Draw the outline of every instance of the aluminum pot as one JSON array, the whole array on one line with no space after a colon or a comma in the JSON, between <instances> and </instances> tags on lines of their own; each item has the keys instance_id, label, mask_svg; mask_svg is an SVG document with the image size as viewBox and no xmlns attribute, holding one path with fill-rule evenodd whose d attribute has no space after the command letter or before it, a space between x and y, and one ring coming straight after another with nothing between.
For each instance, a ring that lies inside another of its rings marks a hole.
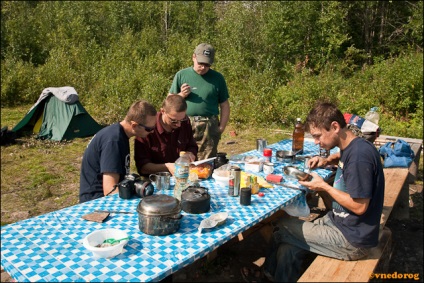
<instances>
[{"instance_id":1,"label":"aluminum pot","mask_svg":"<svg viewBox=\"0 0 424 283\"><path fill-rule=\"evenodd\" d=\"M296 154L296 152L287 150L280 150L276 151L276 160L282 162L288 162L290 163L295 162Z\"/></svg>"},{"instance_id":2,"label":"aluminum pot","mask_svg":"<svg viewBox=\"0 0 424 283\"><path fill-rule=\"evenodd\" d=\"M166 235L174 233L179 230L182 216L181 213L181 204L179 200L171 196L165 195L152 195L143 198L138 204L137 209L139 220L139 229L146 234L153 235Z\"/></svg>"},{"instance_id":3,"label":"aluminum pot","mask_svg":"<svg viewBox=\"0 0 424 283\"><path fill-rule=\"evenodd\" d=\"M197 214L208 212L210 209L210 200L211 198L207 188L203 187L193 186L188 186L182 193L181 198L181 202L182 210L188 213Z\"/></svg>"}]
</instances>

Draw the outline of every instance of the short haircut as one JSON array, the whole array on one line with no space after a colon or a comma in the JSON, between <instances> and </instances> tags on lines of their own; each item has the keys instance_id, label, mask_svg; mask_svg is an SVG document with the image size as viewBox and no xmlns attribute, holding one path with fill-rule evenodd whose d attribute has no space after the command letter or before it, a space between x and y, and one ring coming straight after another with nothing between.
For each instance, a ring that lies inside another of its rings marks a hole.
<instances>
[{"instance_id":1,"label":"short haircut","mask_svg":"<svg viewBox=\"0 0 424 283\"><path fill-rule=\"evenodd\" d=\"M174 111L178 113L183 112L187 110L187 104L184 98L179 95L175 95L177 94L173 95L170 95L166 97L162 104L162 107L167 113L172 112Z\"/></svg>"},{"instance_id":2,"label":"short haircut","mask_svg":"<svg viewBox=\"0 0 424 283\"><path fill-rule=\"evenodd\" d=\"M314 107L309 113L306 119L305 127L306 131L310 132L310 127L323 128L328 131L330 131L331 123L335 121L339 124L341 128L345 128L347 126L346 122L342 113L334 104L327 102L318 102Z\"/></svg>"},{"instance_id":3,"label":"short haircut","mask_svg":"<svg viewBox=\"0 0 424 283\"><path fill-rule=\"evenodd\" d=\"M143 124L146 122L146 117L151 116L156 116L157 112L154 106L146 101L144 100L141 100L134 102L130 107L125 118L126 121L128 122L132 121Z\"/></svg>"}]
</instances>

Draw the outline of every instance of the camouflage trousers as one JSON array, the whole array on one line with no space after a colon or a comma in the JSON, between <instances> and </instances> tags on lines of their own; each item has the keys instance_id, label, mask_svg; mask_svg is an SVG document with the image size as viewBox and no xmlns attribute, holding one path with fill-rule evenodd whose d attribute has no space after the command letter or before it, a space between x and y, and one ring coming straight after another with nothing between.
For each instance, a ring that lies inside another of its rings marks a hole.
<instances>
[{"instance_id":1,"label":"camouflage trousers","mask_svg":"<svg viewBox=\"0 0 424 283\"><path fill-rule=\"evenodd\" d=\"M221 136L219 129L219 121L218 116L204 117L198 116L194 116L189 118L192 126L194 138L198 146L198 160L201 160L216 156L218 146Z\"/></svg>"}]
</instances>

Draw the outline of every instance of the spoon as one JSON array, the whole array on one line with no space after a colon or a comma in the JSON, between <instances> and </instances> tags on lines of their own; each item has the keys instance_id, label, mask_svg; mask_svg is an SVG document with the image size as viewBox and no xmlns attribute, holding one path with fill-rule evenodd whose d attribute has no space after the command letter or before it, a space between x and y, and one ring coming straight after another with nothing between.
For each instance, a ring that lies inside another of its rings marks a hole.
<instances>
[{"instance_id":1,"label":"spoon","mask_svg":"<svg viewBox=\"0 0 424 283\"><path fill-rule=\"evenodd\" d=\"M116 243L120 243L118 242L125 240L130 239L130 237L126 237L126 238L119 239L109 238L103 241L105 242L102 243L107 243L112 245Z\"/></svg>"}]
</instances>

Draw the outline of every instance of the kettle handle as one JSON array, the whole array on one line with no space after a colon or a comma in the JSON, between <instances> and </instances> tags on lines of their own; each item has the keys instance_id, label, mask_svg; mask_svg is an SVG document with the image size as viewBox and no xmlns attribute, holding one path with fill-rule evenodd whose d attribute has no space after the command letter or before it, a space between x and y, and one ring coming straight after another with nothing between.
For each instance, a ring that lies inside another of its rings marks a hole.
<instances>
[{"instance_id":1,"label":"kettle handle","mask_svg":"<svg viewBox=\"0 0 424 283\"><path fill-rule=\"evenodd\" d=\"M205 190L206 190L206 194L209 194L209 191L207 187L202 187L198 186L197 188L201 188ZM185 188L181 191L183 192L189 189L190 188L195 187L197 186L189 186ZM204 192L202 195L205 194Z\"/></svg>"}]
</instances>

